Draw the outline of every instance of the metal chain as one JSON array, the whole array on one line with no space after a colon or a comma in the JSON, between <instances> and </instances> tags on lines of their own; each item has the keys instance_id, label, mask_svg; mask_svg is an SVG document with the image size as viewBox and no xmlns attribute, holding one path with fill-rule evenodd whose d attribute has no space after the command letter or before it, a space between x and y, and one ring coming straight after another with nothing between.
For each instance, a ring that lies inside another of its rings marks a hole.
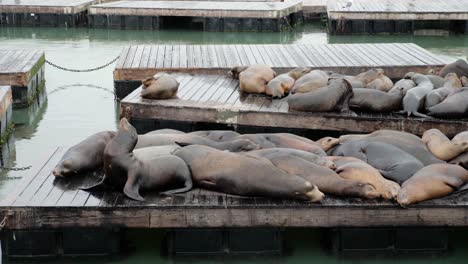
<instances>
[{"instance_id":1,"label":"metal chain","mask_svg":"<svg viewBox=\"0 0 468 264\"><path fill-rule=\"evenodd\" d=\"M90 72L102 69L110 65L116 61L121 57L119 56L118 56L109 62L101 66L95 68L85 69L84 70L72 69L60 66L47 60L46 61L48 64L58 69L66 71L75 72Z\"/></svg>"},{"instance_id":2,"label":"metal chain","mask_svg":"<svg viewBox=\"0 0 468 264\"><path fill-rule=\"evenodd\" d=\"M33 166L19 167L8 167L0 166L1 171L2 170L17 171L22 171L30 169Z\"/></svg>"}]
</instances>

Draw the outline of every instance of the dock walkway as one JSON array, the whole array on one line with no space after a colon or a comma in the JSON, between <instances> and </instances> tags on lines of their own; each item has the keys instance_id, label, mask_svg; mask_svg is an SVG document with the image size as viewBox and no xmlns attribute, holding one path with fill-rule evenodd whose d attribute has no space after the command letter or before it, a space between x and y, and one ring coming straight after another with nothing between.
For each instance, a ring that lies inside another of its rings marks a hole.
<instances>
[{"instance_id":1,"label":"dock walkway","mask_svg":"<svg viewBox=\"0 0 468 264\"><path fill-rule=\"evenodd\" d=\"M279 74L300 66L305 66L317 69L328 70L349 75L356 75L371 68L382 68L390 78L400 78L410 71L426 73L430 69L437 70L447 63L444 59L414 44L408 43L390 43L388 44L325 44L321 45L307 44L229 45L137 45L124 48L114 69L114 82L117 94L120 99L127 95L141 84L140 80L150 77L161 71L217 74L225 75L230 68L241 65L266 64L270 66Z\"/></svg>"},{"instance_id":2,"label":"dock walkway","mask_svg":"<svg viewBox=\"0 0 468 264\"><path fill-rule=\"evenodd\" d=\"M468 197L466 193L456 194L443 198L424 202L404 209L393 203L376 200L354 199L349 198L343 199L329 196L320 204L288 200L275 200L263 198L246 198L196 189L184 194L167 196L150 193L144 195L146 201L141 202L128 199L120 192L90 193L77 188L96 182L103 173L97 172L75 176L68 179L55 179L51 172L66 150L65 148L56 148L47 153L33 167L33 171L16 185L16 189L9 191L9 195L0 202L1 217L7 217L5 229L55 228L70 227L108 227L163 228L188 227L192 228L205 227L293 227L378 226L468 226Z\"/></svg>"}]
</instances>

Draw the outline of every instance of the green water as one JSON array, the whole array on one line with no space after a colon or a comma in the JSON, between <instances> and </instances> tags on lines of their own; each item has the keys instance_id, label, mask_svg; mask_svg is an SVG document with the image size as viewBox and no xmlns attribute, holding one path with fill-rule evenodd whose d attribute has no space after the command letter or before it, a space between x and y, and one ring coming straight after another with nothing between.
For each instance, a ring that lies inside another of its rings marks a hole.
<instances>
[{"instance_id":1,"label":"green water","mask_svg":"<svg viewBox=\"0 0 468 264\"><path fill-rule=\"evenodd\" d=\"M413 42L437 54L449 56L466 58L468 51L468 35L434 37L412 36L329 36L318 24L306 24L290 32L280 33L218 33L176 30L158 31L138 31L48 28L0 28L0 49L40 49L45 51L47 59L63 66L80 69L96 67L109 61L118 55L124 46L134 44L202 44L309 43L324 44L328 43L401 42ZM99 71L88 73L73 73L61 71L46 65L46 97L41 104L36 104L29 109L15 110L15 119L17 123L12 140L8 145L10 152L7 164L11 166L30 166L45 150L58 146L69 146L98 131L115 129L117 121L117 108L113 94L112 66ZM319 248L317 235L313 231L291 233L294 248L292 255L282 260L291 263L302 263L316 261L320 263L336 263L338 259L326 256ZM160 235L144 231L142 236L135 236L134 241L144 240L143 246L122 260L115 260L114 263L164 263L164 259L159 261L158 246ZM25 172L3 172L0 178L0 197L4 196L8 190L23 176ZM438 259L436 263L466 263L466 248L461 241L460 250L455 250L452 257ZM411 263L421 263L425 260L411 260ZM85 261L94 264L102 261Z\"/></svg>"}]
</instances>

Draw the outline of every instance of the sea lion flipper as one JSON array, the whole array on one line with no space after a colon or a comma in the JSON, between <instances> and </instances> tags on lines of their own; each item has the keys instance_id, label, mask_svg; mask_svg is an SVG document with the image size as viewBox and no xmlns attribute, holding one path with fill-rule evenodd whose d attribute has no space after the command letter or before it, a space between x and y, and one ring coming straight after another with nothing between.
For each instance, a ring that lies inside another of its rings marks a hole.
<instances>
[{"instance_id":1,"label":"sea lion flipper","mask_svg":"<svg viewBox=\"0 0 468 264\"><path fill-rule=\"evenodd\" d=\"M187 167L187 172L185 176L184 175L185 180L184 187L177 189L171 190L164 192L160 193L162 194L169 195L173 194L182 193L190 191L193 187L193 183L190 172Z\"/></svg>"},{"instance_id":2,"label":"sea lion flipper","mask_svg":"<svg viewBox=\"0 0 468 264\"><path fill-rule=\"evenodd\" d=\"M87 187L80 187L79 189L87 191L98 191L106 189L105 181L105 177L104 177L97 183Z\"/></svg>"},{"instance_id":3,"label":"sea lion flipper","mask_svg":"<svg viewBox=\"0 0 468 264\"><path fill-rule=\"evenodd\" d=\"M433 118L429 116L418 112L412 112L411 114L417 117L426 118Z\"/></svg>"},{"instance_id":4,"label":"sea lion flipper","mask_svg":"<svg viewBox=\"0 0 468 264\"><path fill-rule=\"evenodd\" d=\"M136 176L134 172L130 171L129 170L127 181L124 187L124 189L123 191L126 196L132 199L140 201L144 201L145 200L139 193L139 186L136 180Z\"/></svg>"}]
</instances>

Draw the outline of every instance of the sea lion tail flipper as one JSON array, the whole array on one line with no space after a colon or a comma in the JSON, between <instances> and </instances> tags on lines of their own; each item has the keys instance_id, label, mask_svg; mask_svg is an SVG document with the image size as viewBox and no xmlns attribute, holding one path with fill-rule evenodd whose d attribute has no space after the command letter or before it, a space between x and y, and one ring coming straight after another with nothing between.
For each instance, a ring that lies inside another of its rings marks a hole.
<instances>
[{"instance_id":1,"label":"sea lion tail flipper","mask_svg":"<svg viewBox=\"0 0 468 264\"><path fill-rule=\"evenodd\" d=\"M104 177L97 183L87 187L80 187L79 189L87 191L101 191L105 189L106 189L105 181L105 177Z\"/></svg>"},{"instance_id":2,"label":"sea lion tail flipper","mask_svg":"<svg viewBox=\"0 0 468 264\"><path fill-rule=\"evenodd\" d=\"M173 194L182 193L190 191L193 187L193 183L192 179L191 174L188 168L187 169L187 173L184 174L186 174L184 177L185 181L184 186L183 188L176 189L160 193L162 194L169 195Z\"/></svg>"},{"instance_id":3,"label":"sea lion tail flipper","mask_svg":"<svg viewBox=\"0 0 468 264\"><path fill-rule=\"evenodd\" d=\"M128 174L128 178L123 191L126 196L132 199L139 201L143 201L145 200L139 193L139 186L136 181L136 176L133 172L129 171Z\"/></svg>"},{"instance_id":4,"label":"sea lion tail flipper","mask_svg":"<svg viewBox=\"0 0 468 264\"><path fill-rule=\"evenodd\" d=\"M418 112L413 112L410 114L412 114L417 117L426 118L433 118L429 116Z\"/></svg>"}]
</instances>

